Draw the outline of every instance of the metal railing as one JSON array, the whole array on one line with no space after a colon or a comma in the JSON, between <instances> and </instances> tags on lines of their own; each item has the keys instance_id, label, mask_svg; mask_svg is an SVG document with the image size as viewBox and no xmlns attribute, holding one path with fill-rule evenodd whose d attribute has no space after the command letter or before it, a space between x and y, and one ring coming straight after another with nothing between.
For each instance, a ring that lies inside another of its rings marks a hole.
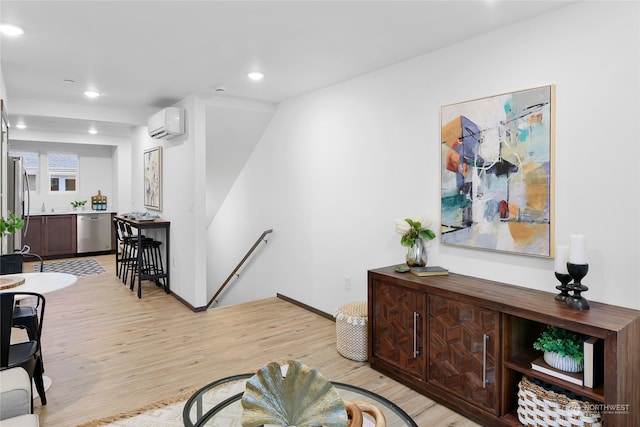
<instances>
[{"instance_id":1,"label":"metal railing","mask_svg":"<svg viewBox=\"0 0 640 427\"><path fill-rule=\"evenodd\" d=\"M233 278L235 276L239 277L239 273L238 275L237 272L251 255L255 250L261 242L268 243L265 237L274 230L270 229L263 232L261 236L258 238L254 244L230 274L211 299L208 303L206 307L208 308L215 302L217 302L217 298L222 292Z\"/></svg>"}]
</instances>

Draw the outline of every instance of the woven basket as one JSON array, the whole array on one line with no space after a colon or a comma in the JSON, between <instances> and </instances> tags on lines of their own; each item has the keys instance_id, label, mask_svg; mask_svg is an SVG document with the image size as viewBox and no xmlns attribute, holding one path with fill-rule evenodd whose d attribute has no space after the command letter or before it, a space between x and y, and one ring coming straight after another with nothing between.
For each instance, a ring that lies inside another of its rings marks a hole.
<instances>
[{"instance_id":1,"label":"woven basket","mask_svg":"<svg viewBox=\"0 0 640 427\"><path fill-rule=\"evenodd\" d=\"M367 301L356 301L340 306L335 316L336 320L336 335L337 351L343 356L349 359L357 361L367 361Z\"/></svg>"},{"instance_id":2,"label":"woven basket","mask_svg":"<svg viewBox=\"0 0 640 427\"><path fill-rule=\"evenodd\" d=\"M602 417L600 413L592 409L595 405L585 401L577 400L564 394L547 389L524 376L519 385L517 414L520 422L525 426L534 427L560 426L565 427L602 427Z\"/></svg>"}]
</instances>

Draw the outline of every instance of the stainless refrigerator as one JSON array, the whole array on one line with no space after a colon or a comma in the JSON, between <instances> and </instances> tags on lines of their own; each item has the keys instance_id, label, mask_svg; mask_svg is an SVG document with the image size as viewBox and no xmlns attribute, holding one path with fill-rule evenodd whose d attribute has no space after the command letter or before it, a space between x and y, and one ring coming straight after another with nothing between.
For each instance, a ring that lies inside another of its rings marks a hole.
<instances>
[{"instance_id":1,"label":"stainless refrigerator","mask_svg":"<svg viewBox=\"0 0 640 427\"><path fill-rule=\"evenodd\" d=\"M27 175L24 165L24 160L20 157L15 157L9 156L7 163L7 208L9 212L12 212L24 219L25 224L22 233L18 232L14 234L6 236L7 240L7 252L10 253L22 250L22 235L27 235L28 231L30 203L29 194L29 189Z\"/></svg>"}]
</instances>

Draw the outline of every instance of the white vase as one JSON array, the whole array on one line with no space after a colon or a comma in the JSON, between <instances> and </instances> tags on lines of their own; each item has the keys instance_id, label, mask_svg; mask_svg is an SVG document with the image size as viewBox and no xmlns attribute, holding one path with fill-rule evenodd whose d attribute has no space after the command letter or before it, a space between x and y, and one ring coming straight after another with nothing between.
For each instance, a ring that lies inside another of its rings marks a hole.
<instances>
[{"instance_id":1,"label":"white vase","mask_svg":"<svg viewBox=\"0 0 640 427\"><path fill-rule=\"evenodd\" d=\"M544 351L544 361L552 367L565 372L577 373L583 371L583 361L577 362L572 358L568 356L560 356L557 352Z\"/></svg>"}]
</instances>

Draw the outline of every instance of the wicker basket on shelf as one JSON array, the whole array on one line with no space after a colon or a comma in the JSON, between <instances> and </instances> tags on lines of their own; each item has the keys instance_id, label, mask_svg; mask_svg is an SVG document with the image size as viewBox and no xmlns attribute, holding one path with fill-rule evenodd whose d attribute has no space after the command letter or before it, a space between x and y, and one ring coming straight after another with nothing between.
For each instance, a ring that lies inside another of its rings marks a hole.
<instances>
[{"instance_id":1,"label":"wicker basket on shelf","mask_svg":"<svg viewBox=\"0 0 640 427\"><path fill-rule=\"evenodd\" d=\"M560 426L565 427L602 427L602 417L595 404L577 399L564 393L545 388L524 376L519 384L517 413L519 421L526 426L535 427Z\"/></svg>"}]
</instances>

